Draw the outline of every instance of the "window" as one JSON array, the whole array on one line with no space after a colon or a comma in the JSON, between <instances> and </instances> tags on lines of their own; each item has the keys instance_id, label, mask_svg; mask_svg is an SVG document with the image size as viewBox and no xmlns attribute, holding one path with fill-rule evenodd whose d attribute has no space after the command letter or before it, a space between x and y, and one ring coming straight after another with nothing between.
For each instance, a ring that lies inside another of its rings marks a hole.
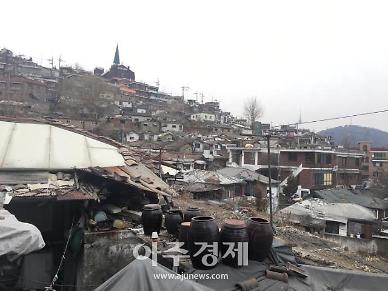
<instances>
[{"instance_id":1,"label":"window","mask_svg":"<svg viewBox=\"0 0 388 291\"><path fill-rule=\"evenodd\" d=\"M325 173L316 173L314 174L314 178L315 186L331 186L332 184L332 174L331 172L327 172Z\"/></svg>"},{"instance_id":2,"label":"window","mask_svg":"<svg viewBox=\"0 0 388 291\"><path fill-rule=\"evenodd\" d=\"M363 149L364 152L367 152L368 148L367 145L363 145L362 149Z\"/></svg>"},{"instance_id":3,"label":"window","mask_svg":"<svg viewBox=\"0 0 388 291\"><path fill-rule=\"evenodd\" d=\"M325 172L324 177L323 185L328 186L332 185L332 173L326 173Z\"/></svg>"},{"instance_id":4,"label":"window","mask_svg":"<svg viewBox=\"0 0 388 291\"><path fill-rule=\"evenodd\" d=\"M297 153L295 152L288 152L288 160L291 161L297 161Z\"/></svg>"},{"instance_id":5,"label":"window","mask_svg":"<svg viewBox=\"0 0 388 291\"><path fill-rule=\"evenodd\" d=\"M315 161L315 153L311 152L307 152L305 155L305 159L306 163L314 163Z\"/></svg>"},{"instance_id":6,"label":"window","mask_svg":"<svg viewBox=\"0 0 388 291\"><path fill-rule=\"evenodd\" d=\"M383 152L377 152L373 154L373 158L375 159L384 160L385 158L385 153Z\"/></svg>"},{"instance_id":7,"label":"window","mask_svg":"<svg viewBox=\"0 0 388 291\"><path fill-rule=\"evenodd\" d=\"M357 158L355 160L355 166L358 167L360 166L360 160L361 159Z\"/></svg>"},{"instance_id":8,"label":"window","mask_svg":"<svg viewBox=\"0 0 388 291\"><path fill-rule=\"evenodd\" d=\"M320 164L331 164L331 154L319 153L317 153L317 163Z\"/></svg>"},{"instance_id":9,"label":"window","mask_svg":"<svg viewBox=\"0 0 388 291\"><path fill-rule=\"evenodd\" d=\"M342 166L346 166L347 164L347 158L345 157L339 157L339 164Z\"/></svg>"},{"instance_id":10,"label":"window","mask_svg":"<svg viewBox=\"0 0 388 291\"><path fill-rule=\"evenodd\" d=\"M323 185L323 174L321 173L315 173L314 176L314 183L316 186L320 186Z\"/></svg>"},{"instance_id":11,"label":"window","mask_svg":"<svg viewBox=\"0 0 388 291\"><path fill-rule=\"evenodd\" d=\"M176 128L176 127L175 123L173 126L172 124L172 128Z\"/></svg>"},{"instance_id":12,"label":"window","mask_svg":"<svg viewBox=\"0 0 388 291\"><path fill-rule=\"evenodd\" d=\"M122 124L125 124L125 120L120 120L121 125Z\"/></svg>"}]
</instances>

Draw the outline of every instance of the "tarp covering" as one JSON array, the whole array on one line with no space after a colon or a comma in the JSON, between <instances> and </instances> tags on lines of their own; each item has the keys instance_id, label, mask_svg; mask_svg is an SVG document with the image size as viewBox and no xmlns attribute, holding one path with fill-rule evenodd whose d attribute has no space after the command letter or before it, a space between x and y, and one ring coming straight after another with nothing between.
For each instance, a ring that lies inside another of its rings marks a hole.
<instances>
[{"instance_id":1,"label":"tarp covering","mask_svg":"<svg viewBox=\"0 0 388 291\"><path fill-rule=\"evenodd\" d=\"M0 121L0 162L0 169L66 169L96 167L123 166L125 161L116 147L86 136L48 124L18 123Z\"/></svg>"},{"instance_id":2,"label":"tarp covering","mask_svg":"<svg viewBox=\"0 0 388 291\"><path fill-rule=\"evenodd\" d=\"M11 261L22 255L25 255L30 253L42 249L45 245L45 243L40 232L34 225L18 221L15 216L6 210L0 208L0 256L4 255L8 255L8 257Z\"/></svg>"},{"instance_id":3,"label":"tarp covering","mask_svg":"<svg viewBox=\"0 0 388 291\"><path fill-rule=\"evenodd\" d=\"M351 291L383 290L388 290L388 275L353 271L341 269L336 269L304 265L303 267L309 275L309 279L306 279L311 287L311 290L342 290Z\"/></svg>"},{"instance_id":4,"label":"tarp covering","mask_svg":"<svg viewBox=\"0 0 388 291\"><path fill-rule=\"evenodd\" d=\"M275 264L268 259L264 262L250 261L248 265L237 269L221 264L210 270L195 270L189 271L190 274L206 274L210 275L223 274L228 274L228 279L199 279L195 282L187 279L183 280L169 279L156 279L155 274L177 274L172 271L160 265L153 267L148 259L144 261L135 260L96 289L98 291L118 290L123 291L173 290L206 291L224 290L235 291L242 290L236 286L236 284L249 279L254 278L258 281L258 286L249 291L276 291L280 290L299 291L327 291L331 290L342 291L354 291L385 290L388 285L388 277L387 275L328 268L304 265L300 266L308 277L304 279L294 276L289 276L287 283L266 278L265 273L270 264ZM289 261L294 262L294 258L283 245L278 242L273 247L272 251L278 259L278 263Z\"/></svg>"},{"instance_id":5,"label":"tarp covering","mask_svg":"<svg viewBox=\"0 0 388 291\"><path fill-rule=\"evenodd\" d=\"M147 259L145 260L135 260L98 287L95 291L147 291L151 290L170 291L176 290L193 291L210 291L212 290L193 281L187 280L165 279L156 279L153 275L163 275L174 274L172 271L160 265L152 267L151 260Z\"/></svg>"}]
</instances>

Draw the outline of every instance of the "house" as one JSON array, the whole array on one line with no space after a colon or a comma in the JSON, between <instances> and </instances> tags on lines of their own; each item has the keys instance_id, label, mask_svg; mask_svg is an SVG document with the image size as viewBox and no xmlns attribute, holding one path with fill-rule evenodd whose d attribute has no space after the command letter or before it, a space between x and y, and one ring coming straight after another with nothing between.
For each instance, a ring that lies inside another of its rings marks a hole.
<instances>
[{"instance_id":1,"label":"house","mask_svg":"<svg viewBox=\"0 0 388 291\"><path fill-rule=\"evenodd\" d=\"M135 142L139 140L140 138L140 134L134 131L129 131L131 132L126 133L126 141L129 142Z\"/></svg>"},{"instance_id":2,"label":"house","mask_svg":"<svg viewBox=\"0 0 388 291\"><path fill-rule=\"evenodd\" d=\"M233 127L229 125L225 124L214 124L216 125L212 125L213 134L222 135L232 136L236 134L235 133Z\"/></svg>"},{"instance_id":3,"label":"house","mask_svg":"<svg viewBox=\"0 0 388 291\"><path fill-rule=\"evenodd\" d=\"M134 245L142 242L135 234L127 229L132 222L125 218L126 213L141 210L145 203L168 203L170 195L174 194L166 184L148 168L134 159L129 151L120 144L110 139L97 136L80 129L64 124L33 120L20 120L5 118L0 123L0 135L5 138L0 139L0 159L2 163L0 167L0 191L12 198L3 207L21 221L29 223L37 227L42 235L46 246L41 250L25 256L21 274L28 274L28 277L22 277L23 289L44 289L54 276L63 253L67 258L59 274L57 284L77 287L94 285L104 281L131 261L132 257L128 256ZM65 249L69 241L72 247ZM28 266L34 265L34 273Z\"/></svg>"},{"instance_id":4,"label":"house","mask_svg":"<svg viewBox=\"0 0 388 291\"><path fill-rule=\"evenodd\" d=\"M182 184L185 190L192 193L194 199L214 199L218 200L234 198L235 197L244 195L244 185L245 183L243 179L240 179L226 176L220 173L214 171L198 170L194 170L184 173L183 172L183 177L180 181Z\"/></svg>"},{"instance_id":5,"label":"house","mask_svg":"<svg viewBox=\"0 0 388 291\"><path fill-rule=\"evenodd\" d=\"M195 152L202 153L206 147L206 146L205 142L200 139L197 139L193 141L192 146L192 151Z\"/></svg>"},{"instance_id":6,"label":"house","mask_svg":"<svg viewBox=\"0 0 388 291\"><path fill-rule=\"evenodd\" d=\"M229 159L228 164L234 164L240 167L246 168L254 171L263 169L268 168L268 158L267 147L259 145L255 146L251 144L247 144L244 146L237 146L235 145L226 147L229 154ZM271 167L277 169L279 165L279 154L280 152L278 148L276 148L274 144L271 144ZM273 177L277 176L277 172L275 176Z\"/></svg>"},{"instance_id":7,"label":"house","mask_svg":"<svg viewBox=\"0 0 388 291\"><path fill-rule=\"evenodd\" d=\"M334 150L308 149L281 149L279 152L279 172L280 180L284 180L295 170L302 165L302 170L297 176L298 184L302 186L302 188L313 189L331 188L331 187L339 185L344 185L348 186L353 185L359 185L361 182L361 161L364 153L359 152L354 152Z\"/></svg>"},{"instance_id":8,"label":"house","mask_svg":"<svg viewBox=\"0 0 388 291\"><path fill-rule=\"evenodd\" d=\"M309 199L301 202L298 202L281 210L280 211L281 216L291 222L302 225L307 228L322 231L325 233L336 234L342 236L348 236L366 238L372 238L372 234L377 234L379 231L379 225L373 212L365 207L356 204L348 203L329 203L320 199Z\"/></svg>"},{"instance_id":9,"label":"house","mask_svg":"<svg viewBox=\"0 0 388 291\"><path fill-rule=\"evenodd\" d=\"M152 121L152 117L151 114L147 113L127 112L124 116L124 118L132 121L133 122L139 122Z\"/></svg>"},{"instance_id":10,"label":"house","mask_svg":"<svg viewBox=\"0 0 388 291\"><path fill-rule=\"evenodd\" d=\"M388 148L381 148L372 147L369 142L359 142L359 148L365 155L365 156L362 162L362 169L363 179L377 179L381 176L383 172L388 172Z\"/></svg>"},{"instance_id":11,"label":"house","mask_svg":"<svg viewBox=\"0 0 388 291\"><path fill-rule=\"evenodd\" d=\"M246 184L244 190L245 195L252 196L257 196L259 191L262 195L266 195L269 183L269 179L268 177L255 172L244 168L234 167L226 167L221 169L217 170L217 172L225 176L244 180ZM277 192L277 186L279 183L279 181L275 179L271 179L271 183L273 188L272 194L273 193Z\"/></svg>"},{"instance_id":12,"label":"house","mask_svg":"<svg viewBox=\"0 0 388 291\"><path fill-rule=\"evenodd\" d=\"M376 219L382 219L388 216L388 201L383 199L379 198L379 195L368 189L355 189L338 188L333 189L326 189L313 192L313 197L319 198L329 203L350 203L359 205L369 209L373 212Z\"/></svg>"},{"instance_id":13,"label":"house","mask_svg":"<svg viewBox=\"0 0 388 291\"><path fill-rule=\"evenodd\" d=\"M182 132L183 130L183 125L181 123L174 121L168 121L166 122L162 122L161 125L161 131L164 132L169 132L167 131L174 132Z\"/></svg>"},{"instance_id":14,"label":"house","mask_svg":"<svg viewBox=\"0 0 388 291\"><path fill-rule=\"evenodd\" d=\"M170 166L182 172L186 172L191 171L195 169L204 170L206 169L207 165L205 161L201 159L201 154L192 153L168 152L163 152L162 155L162 160L165 165Z\"/></svg>"},{"instance_id":15,"label":"house","mask_svg":"<svg viewBox=\"0 0 388 291\"><path fill-rule=\"evenodd\" d=\"M215 122L216 118L215 114L204 112L199 112L201 113L197 113L191 114L190 119L194 121L207 122Z\"/></svg>"}]
</instances>

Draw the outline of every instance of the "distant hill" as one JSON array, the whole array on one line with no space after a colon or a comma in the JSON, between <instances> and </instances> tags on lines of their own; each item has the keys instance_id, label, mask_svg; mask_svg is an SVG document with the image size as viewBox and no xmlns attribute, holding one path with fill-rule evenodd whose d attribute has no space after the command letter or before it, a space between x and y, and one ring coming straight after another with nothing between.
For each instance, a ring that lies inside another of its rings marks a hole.
<instances>
[{"instance_id":1,"label":"distant hill","mask_svg":"<svg viewBox=\"0 0 388 291\"><path fill-rule=\"evenodd\" d=\"M383 131L378 129L368 127L364 127L353 125L348 125L346 126L342 126L336 127L321 131L318 133L324 136L332 136L335 140L336 144L340 144L346 146L356 146L359 141L370 141L373 147L388 147L388 132Z\"/></svg>"}]
</instances>

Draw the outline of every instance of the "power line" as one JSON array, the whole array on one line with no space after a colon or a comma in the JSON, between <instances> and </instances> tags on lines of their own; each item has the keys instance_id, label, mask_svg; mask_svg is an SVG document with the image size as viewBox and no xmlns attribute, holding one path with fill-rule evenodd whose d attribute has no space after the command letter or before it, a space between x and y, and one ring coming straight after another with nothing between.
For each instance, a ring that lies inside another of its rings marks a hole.
<instances>
[{"instance_id":1,"label":"power line","mask_svg":"<svg viewBox=\"0 0 388 291\"><path fill-rule=\"evenodd\" d=\"M375 114L388 112L388 109L384 109L382 110L360 113L347 115L334 117L328 118L318 119L309 121L292 123L286 124L286 126L294 125L309 124L321 122L328 121L343 119L355 117L360 116L371 115ZM285 125L275 125L277 126L272 126L275 127L280 127Z\"/></svg>"}]
</instances>

